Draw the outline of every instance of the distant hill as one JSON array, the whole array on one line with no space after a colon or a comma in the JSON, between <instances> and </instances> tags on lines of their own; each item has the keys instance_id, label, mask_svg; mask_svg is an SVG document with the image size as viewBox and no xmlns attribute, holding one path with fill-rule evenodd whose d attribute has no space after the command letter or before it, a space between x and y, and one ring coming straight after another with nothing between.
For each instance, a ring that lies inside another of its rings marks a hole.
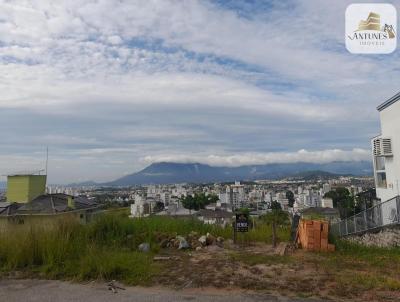
<instances>
[{"instance_id":1,"label":"distant hill","mask_svg":"<svg viewBox=\"0 0 400 302\"><path fill-rule=\"evenodd\" d=\"M99 184L93 181L86 181L84 182L77 183L73 183L66 185L69 187L86 187L95 186Z\"/></svg>"},{"instance_id":2,"label":"distant hill","mask_svg":"<svg viewBox=\"0 0 400 302\"><path fill-rule=\"evenodd\" d=\"M188 183L198 183L219 182L239 180L244 181L248 181L264 179L276 179L293 176L300 175L305 172L319 172L320 174L324 172L340 175L348 175L361 176L372 175L373 171L372 162L361 161L359 162L334 162L322 164L310 163L288 163L280 164L250 165L238 167L213 167L208 165L196 163L169 163L165 162L155 163L138 172L122 177L114 181L102 185L124 186L131 185L155 184Z\"/></svg>"},{"instance_id":3,"label":"distant hill","mask_svg":"<svg viewBox=\"0 0 400 302\"><path fill-rule=\"evenodd\" d=\"M353 175L351 174L338 174L324 171L320 171L316 170L318 171L307 171L298 173L291 175L288 176L289 179L295 179L310 180L319 179L323 180L330 179L336 177Z\"/></svg>"}]
</instances>

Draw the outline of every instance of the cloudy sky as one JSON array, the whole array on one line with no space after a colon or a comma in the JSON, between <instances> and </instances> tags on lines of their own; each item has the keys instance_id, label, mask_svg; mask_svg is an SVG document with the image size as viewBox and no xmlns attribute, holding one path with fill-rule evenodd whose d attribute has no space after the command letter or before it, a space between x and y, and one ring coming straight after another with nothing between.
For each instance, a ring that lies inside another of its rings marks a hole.
<instances>
[{"instance_id":1,"label":"cloudy sky","mask_svg":"<svg viewBox=\"0 0 400 302\"><path fill-rule=\"evenodd\" d=\"M64 183L87 180L109 180L140 169L152 162L163 160L186 162L194 161L216 165L232 165L297 161L324 162L336 160L369 160L369 142L371 137L379 133L379 121L376 106L399 90L400 63L398 50L389 55L356 55L346 52L344 40L344 16L347 5L356 1L343 1L298 0L246 1L147 0L47 1L0 0L0 174L44 167L46 145L50 150L49 177L51 183Z\"/></svg>"}]
</instances>

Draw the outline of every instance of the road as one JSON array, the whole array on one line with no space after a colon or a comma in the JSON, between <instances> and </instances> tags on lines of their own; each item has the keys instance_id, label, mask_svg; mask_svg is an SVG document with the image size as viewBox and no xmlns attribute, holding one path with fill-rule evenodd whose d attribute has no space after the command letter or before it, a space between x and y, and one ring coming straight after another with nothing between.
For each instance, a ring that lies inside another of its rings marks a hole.
<instances>
[{"instance_id":1,"label":"road","mask_svg":"<svg viewBox=\"0 0 400 302\"><path fill-rule=\"evenodd\" d=\"M196 302L254 302L264 301L267 302L322 302L322 300L279 297L267 294L257 293L252 293L241 291L206 289L186 289L177 291L159 288L128 287L115 293L109 290L105 283L96 283L80 284L60 281L38 280L10 280L0 280L0 301L15 302L101 302L183 302L191 301Z\"/></svg>"}]
</instances>

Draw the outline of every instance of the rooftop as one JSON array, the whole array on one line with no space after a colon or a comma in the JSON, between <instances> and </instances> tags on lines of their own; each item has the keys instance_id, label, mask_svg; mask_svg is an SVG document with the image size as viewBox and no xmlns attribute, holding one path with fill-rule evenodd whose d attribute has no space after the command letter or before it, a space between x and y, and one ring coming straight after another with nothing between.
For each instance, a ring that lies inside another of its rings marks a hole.
<instances>
[{"instance_id":1,"label":"rooftop","mask_svg":"<svg viewBox=\"0 0 400 302\"><path fill-rule=\"evenodd\" d=\"M398 93L392 97L387 100L376 108L378 109L376 110L381 111L398 101L400 98L400 92Z\"/></svg>"},{"instance_id":2,"label":"rooftop","mask_svg":"<svg viewBox=\"0 0 400 302\"><path fill-rule=\"evenodd\" d=\"M20 215L33 214L54 214L76 210L85 210L99 207L97 203L88 199L85 197L74 197L74 208L70 208L68 205L68 197L73 197L65 194L47 194L39 196L30 202L26 203L18 203L0 202L0 216Z\"/></svg>"},{"instance_id":3,"label":"rooftop","mask_svg":"<svg viewBox=\"0 0 400 302\"><path fill-rule=\"evenodd\" d=\"M327 215L339 215L339 213L338 209L334 208L324 207L309 207L311 208L307 208L301 211L301 214L306 215L314 214Z\"/></svg>"},{"instance_id":4,"label":"rooftop","mask_svg":"<svg viewBox=\"0 0 400 302\"><path fill-rule=\"evenodd\" d=\"M226 211L222 210L216 210L200 209L197 215L200 216L208 218L232 218L234 214L231 212Z\"/></svg>"}]
</instances>

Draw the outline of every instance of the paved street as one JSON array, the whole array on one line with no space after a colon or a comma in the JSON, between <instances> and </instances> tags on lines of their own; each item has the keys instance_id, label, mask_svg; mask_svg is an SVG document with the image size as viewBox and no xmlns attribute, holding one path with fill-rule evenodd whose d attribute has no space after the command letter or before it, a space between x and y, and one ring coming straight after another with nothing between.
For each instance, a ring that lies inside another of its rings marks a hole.
<instances>
[{"instance_id":1,"label":"paved street","mask_svg":"<svg viewBox=\"0 0 400 302\"><path fill-rule=\"evenodd\" d=\"M170 302L189 301L238 302L271 301L294 302L316 302L321 300L307 299L291 299L258 293L246 293L242 291L218 290L188 289L177 291L154 288L128 287L124 290L119 290L116 294L108 289L105 283L76 284L68 282L41 280L0 280L0 301L15 302L75 302L123 302L127 301L132 302Z\"/></svg>"}]
</instances>

